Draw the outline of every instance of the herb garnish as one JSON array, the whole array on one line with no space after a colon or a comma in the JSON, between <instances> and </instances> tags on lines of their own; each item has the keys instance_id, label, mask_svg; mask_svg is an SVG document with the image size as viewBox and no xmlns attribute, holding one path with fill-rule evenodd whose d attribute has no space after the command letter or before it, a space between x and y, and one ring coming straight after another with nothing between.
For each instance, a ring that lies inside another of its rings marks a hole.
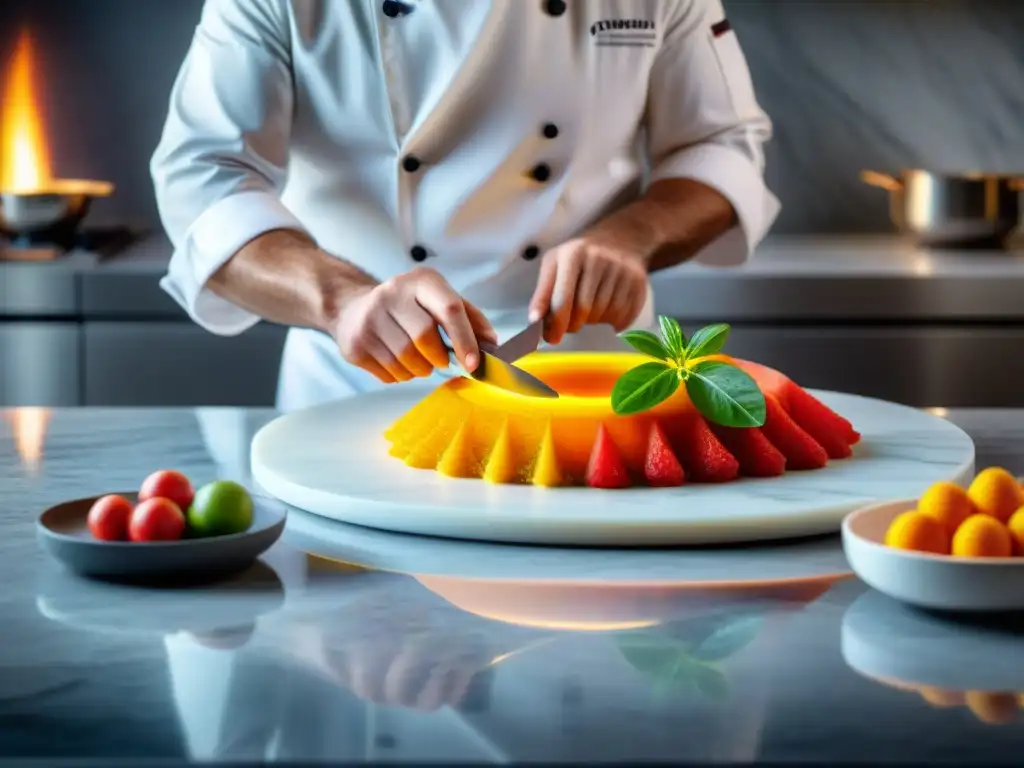
<instances>
[{"instance_id":1,"label":"herb garnish","mask_svg":"<svg viewBox=\"0 0 1024 768\"><path fill-rule=\"evenodd\" d=\"M631 415L653 408L673 395L682 382L692 403L706 419L720 425L730 427L761 427L766 421L766 405L764 396L754 380L738 367L726 362L705 359L719 353L727 340L730 328L729 324L715 324L697 330L688 341L680 326L673 318L661 316L659 320L661 336L642 330L626 331L619 336L639 352L654 359L629 370L618 379L612 391L611 400L613 411L619 415Z\"/></svg>"},{"instance_id":2,"label":"herb garnish","mask_svg":"<svg viewBox=\"0 0 1024 768\"><path fill-rule=\"evenodd\" d=\"M748 646L756 639L763 625L763 616L753 612L742 612L734 614L725 613L671 622L656 629L621 633L616 640L619 651L629 664L654 683L657 691L664 693L691 690L713 700L724 700L729 694L728 680L720 664Z\"/></svg>"}]
</instances>

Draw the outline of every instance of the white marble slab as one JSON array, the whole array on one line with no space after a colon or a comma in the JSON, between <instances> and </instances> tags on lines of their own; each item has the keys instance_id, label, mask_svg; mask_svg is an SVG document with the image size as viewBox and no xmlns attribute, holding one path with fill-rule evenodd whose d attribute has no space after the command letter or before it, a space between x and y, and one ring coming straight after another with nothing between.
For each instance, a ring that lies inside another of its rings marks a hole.
<instances>
[{"instance_id":1,"label":"white marble slab","mask_svg":"<svg viewBox=\"0 0 1024 768\"><path fill-rule=\"evenodd\" d=\"M431 471L411 469L389 455L382 431L427 392L426 388L416 387L361 396L282 416L260 430L252 442L251 459L253 479L272 495L293 506L329 518L383 530L454 538L503 542L595 546L645 546L747 542L837 532L844 514L871 502L917 496L939 479L966 482L974 473L974 444L965 432L940 418L908 407L847 394L816 392L817 396L851 421L864 437L850 459L833 462L824 469L767 479L745 479L722 485L693 485L669 489L639 488L611 491L582 488L543 488L489 484L479 480L447 478Z\"/></svg>"},{"instance_id":2,"label":"white marble slab","mask_svg":"<svg viewBox=\"0 0 1024 768\"><path fill-rule=\"evenodd\" d=\"M613 585L690 584L771 584L808 580L851 573L839 536L820 536L742 546L707 546L688 550L682 558L678 549L601 548L564 548L471 541L396 533L344 523L292 508L283 539L289 545L314 555L377 570L492 582L533 583L567 582L577 584Z\"/></svg>"}]
</instances>

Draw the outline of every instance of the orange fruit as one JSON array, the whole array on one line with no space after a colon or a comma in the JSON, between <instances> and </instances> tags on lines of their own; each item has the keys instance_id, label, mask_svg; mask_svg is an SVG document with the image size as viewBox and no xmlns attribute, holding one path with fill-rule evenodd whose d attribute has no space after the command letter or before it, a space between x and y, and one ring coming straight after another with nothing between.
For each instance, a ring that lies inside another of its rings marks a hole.
<instances>
[{"instance_id":1,"label":"orange fruit","mask_svg":"<svg viewBox=\"0 0 1024 768\"><path fill-rule=\"evenodd\" d=\"M950 537L943 524L934 518L916 510L911 510L901 514L892 521L886 533L885 544L893 548L947 555L950 553Z\"/></svg>"},{"instance_id":2,"label":"orange fruit","mask_svg":"<svg viewBox=\"0 0 1024 768\"><path fill-rule=\"evenodd\" d=\"M1007 526L1013 545L1013 555L1024 556L1024 506L1013 514L1008 521Z\"/></svg>"},{"instance_id":3,"label":"orange fruit","mask_svg":"<svg viewBox=\"0 0 1024 768\"><path fill-rule=\"evenodd\" d=\"M1006 724L1015 720L1018 708L1017 696L1012 693L996 693L976 691L970 691L965 694L965 701L967 706L976 717L983 722L991 724Z\"/></svg>"},{"instance_id":4,"label":"orange fruit","mask_svg":"<svg viewBox=\"0 0 1024 768\"><path fill-rule=\"evenodd\" d=\"M917 693L920 689L916 684L899 679L874 675L870 679L878 683L895 690L913 693Z\"/></svg>"},{"instance_id":5,"label":"orange fruit","mask_svg":"<svg viewBox=\"0 0 1024 768\"><path fill-rule=\"evenodd\" d=\"M940 708L954 707L963 705L965 701L963 693L949 690L932 687L922 687L919 692L923 700L935 707Z\"/></svg>"},{"instance_id":6,"label":"orange fruit","mask_svg":"<svg viewBox=\"0 0 1024 768\"><path fill-rule=\"evenodd\" d=\"M887 677L872 674L871 679L880 684L895 690L913 693L917 693L920 689L916 684L904 681L900 679Z\"/></svg>"},{"instance_id":7,"label":"orange fruit","mask_svg":"<svg viewBox=\"0 0 1024 768\"><path fill-rule=\"evenodd\" d=\"M953 555L959 557L1009 557L1013 551L1010 534L1006 527L994 517L979 514L970 517L959 527L953 536L951 550Z\"/></svg>"},{"instance_id":8,"label":"orange fruit","mask_svg":"<svg viewBox=\"0 0 1024 768\"><path fill-rule=\"evenodd\" d=\"M977 508L968 495L966 490L952 482L940 482L931 486L921 497L917 507L919 511L936 519L944 525L951 536L970 515L977 513Z\"/></svg>"},{"instance_id":9,"label":"orange fruit","mask_svg":"<svg viewBox=\"0 0 1024 768\"><path fill-rule=\"evenodd\" d=\"M968 495L980 513L991 516L1005 523L1015 511L1024 506L1024 490L1013 475L1003 468L993 467L984 470L975 477L968 490Z\"/></svg>"}]
</instances>

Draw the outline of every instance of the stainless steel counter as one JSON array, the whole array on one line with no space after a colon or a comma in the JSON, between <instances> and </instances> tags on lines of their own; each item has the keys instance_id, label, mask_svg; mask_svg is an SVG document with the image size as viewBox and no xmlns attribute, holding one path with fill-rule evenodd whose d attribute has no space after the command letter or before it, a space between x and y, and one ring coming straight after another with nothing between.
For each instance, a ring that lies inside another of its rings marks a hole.
<instances>
[{"instance_id":1,"label":"stainless steel counter","mask_svg":"<svg viewBox=\"0 0 1024 768\"><path fill-rule=\"evenodd\" d=\"M1019 300L1024 282L1024 252L928 250L916 248L892 236L769 236L746 265L731 269L716 269L689 264L654 275L658 311L690 322L726 318L731 322L902 321L1018 320L1024 317L1024 303ZM181 318L181 311L156 283L165 272L171 247L162 236L154 235L138 242L113 259L100 261L85 253L74 253L59 262L29 264L0 262L0 317Z\"/></svg>"},{"instance_id":2,"label":"stainless steel counter","mask_svg":"<svg viewBox=\"0 0 1024 768\"><path fill-rule=\"evenodd\" d=\"M239 338L216 337L195 326L158 284L166 269L171 247L161 235L142 239L114 258L99 260L92 253L74 252L57 261L41 263L0 262L0 405L237 405L264 406L273 404L280 356L287 329L263 323Z\"/></svg>"},{"instance_id":3,"label":"stainless steel counter","mask_svg":"<svg viewBox=\"0 0 1024 768\"><path fill-rule=\"evenodd\" d=\"M963 622L911 612L871 592L845 572L837 538L818 540L835 551L835 566L816 578L774 582L727 579L712 558L699 574L682 553L485 546L381 534L372 538L338 526L319 544L290 530L257 567L224 583L187 588L133 588L76 579L45 558L34 542L34 515L60 500L136 486L155 467L175 466L200 483L221 476L249 482L248 449L252 435L273 413L231 409L21 409L0 413L0 742L2 759L78 765L189 761L476 762L574 761L767 762L1017 762L1024 743L1020 706L1024 631L1018 621ZM979 467L995 463L1024 474L1024 411L952 411L947 415L976 439ZM330 559L347 547L347 562ZM794 574L807 570L795 557Z\"/></svg>"},{"instance_id":4,"label":"stainless steel counter","mask_svg":"<svg viewBox=\"0 0 1024 768\"><path fill-rule=\"evenodd\" d=\"M736 269L712 269L690 264L654 275L658 313L675 316L688 327L719 320L734 325L730 352L783 369L808 386L858 392L916 405L1024 406L1024 394L1016 383L1024 373L1024 255L999 252L931 251L914 248L893 237L803 237L768 237L748 264ZM91 405L271 405L285 330L265 323L235 339L217 338L194 326L157 284L165 270L171 247L160 235L139 242L117 257L102 261L78 252L58 262L37 264L0 263L0 404Z\"/></svg>"}]
</instances>

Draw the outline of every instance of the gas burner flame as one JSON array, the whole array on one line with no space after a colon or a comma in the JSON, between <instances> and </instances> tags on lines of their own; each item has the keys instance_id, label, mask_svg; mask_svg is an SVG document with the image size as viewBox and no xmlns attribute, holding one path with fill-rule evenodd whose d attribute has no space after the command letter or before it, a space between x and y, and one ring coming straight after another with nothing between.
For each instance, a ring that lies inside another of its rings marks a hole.
<instances>
[{"instance_id":1,"label":"gas burner flame","mask_svg":"<svg viewBox=\"0 0 1024 768\"><path fill-rule=\"evenodd\" d=\"M5 80L0 118L0 191L24 194L45 191L52 185L50 149L46 139L45 123L38 94L38 71L34 42L28 30L22 30L17 41L13 58Z\"/></svg>"}]
</instances>

